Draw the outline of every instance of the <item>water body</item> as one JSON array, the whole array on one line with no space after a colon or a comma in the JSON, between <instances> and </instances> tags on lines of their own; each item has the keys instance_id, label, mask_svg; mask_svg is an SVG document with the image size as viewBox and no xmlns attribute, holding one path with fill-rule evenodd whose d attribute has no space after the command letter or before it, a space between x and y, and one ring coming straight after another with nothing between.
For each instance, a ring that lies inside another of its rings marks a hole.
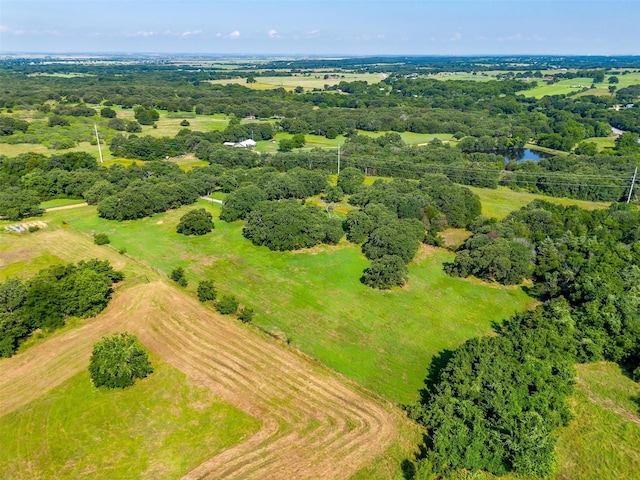
<instances>
[{"instance_id":1,"label":"water body","mask_svg":"<svg viewBox=\"0 0 640 480\"><path fill-rule=\"evenodd\" d=\"M549 158L553 156L542 152L529 149L520 149L518 150L514 150L506 153L504 156L506 162L510 162L515 161L516 163L520 163L524 161L531 161L538 162L544 158Z\"/></svg>"}]
</instances>

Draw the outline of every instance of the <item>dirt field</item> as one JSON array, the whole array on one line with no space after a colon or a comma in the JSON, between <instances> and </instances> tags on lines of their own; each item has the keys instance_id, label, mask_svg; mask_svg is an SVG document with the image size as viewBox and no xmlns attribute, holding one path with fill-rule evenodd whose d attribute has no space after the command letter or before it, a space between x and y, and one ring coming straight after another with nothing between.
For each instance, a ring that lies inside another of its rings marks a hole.
<instances>
[{"instance_id":1,"label":"dirt field","mask_svg":"<svg viewBox=\"0 0 640 480\"><path fill-rule=\"evenodd\" d=\"M187 479L216 478L232 479L323 478L347 478L383 452L397 436L397 424L402 414L388 404L372 397L354 384L283 345L230 318L219 316L179 290L159 280L119 291L105 312L83 326L52 338L0 363L0 416L10 412L45 393L87 366L93 343L108 332L126 330L136 334L146 346L199 384L209 388L223 399L263 422L263 429L242 443L211 458L186 475Z\"/></svg>"}]
</instances>

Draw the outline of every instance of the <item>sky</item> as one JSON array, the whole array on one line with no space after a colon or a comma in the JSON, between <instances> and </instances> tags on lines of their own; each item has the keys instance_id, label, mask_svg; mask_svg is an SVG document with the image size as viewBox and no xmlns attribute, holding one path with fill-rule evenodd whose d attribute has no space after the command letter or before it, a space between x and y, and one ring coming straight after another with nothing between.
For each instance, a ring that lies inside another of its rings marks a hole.
<instances>
[{"instance_id":1,"label":"sky","mask_svg":"<svg viewBox=\"0 0 640 480\"><path fill-rule=\"evenodd\" d=\"M232 0L0 0L0 54L15 53L172 53L250 55L500 55L523 54L576 55L640 55L640 0L385 0Z\"/></svg>"}]
</instances>

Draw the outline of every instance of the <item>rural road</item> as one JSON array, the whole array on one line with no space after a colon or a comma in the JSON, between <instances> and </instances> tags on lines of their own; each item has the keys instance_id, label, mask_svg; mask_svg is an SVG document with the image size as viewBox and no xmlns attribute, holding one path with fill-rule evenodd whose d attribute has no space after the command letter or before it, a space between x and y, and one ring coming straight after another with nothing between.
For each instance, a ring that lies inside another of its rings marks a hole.
<instances>
[{"instance_id":1,"label":"rural road","mask_svg":"<svg viewBox=\"0 0 640 480\"><path fill-rule=\"evenodd\" d=\"M44 208L45 212L49 212L77 208L88 206L88 203L84 202L84 203L75 204L56 207L53 207L45 209Z\"/></svg>"},{"instance_id":2,"label":"rural road","mask_svg":"<svg viewBox=\"0 0 640 480\"><path fill-rule=\"evenodd\" d=\"M208 197L205 196L201 196L200 198L207 201L214 203L217 203L221 205L223 204L223 201L221 200Z\"/></svg>"}]
</instances>

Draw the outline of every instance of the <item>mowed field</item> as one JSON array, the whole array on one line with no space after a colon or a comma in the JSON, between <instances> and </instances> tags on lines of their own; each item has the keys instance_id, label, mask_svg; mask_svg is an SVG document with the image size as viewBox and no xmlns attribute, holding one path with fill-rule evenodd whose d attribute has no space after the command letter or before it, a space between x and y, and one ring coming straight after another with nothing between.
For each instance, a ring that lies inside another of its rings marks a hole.
<instances>
[{"instance_id":1,"label":"mowed field","mask_svg":"<svg viewBox=\"0 0 640 480\"><path fill-rule=\"evenodd\" d=\"M504 187L498 187L498 189L488 189L466 186L479 196L482 204L482 215L502 219L512 211L516 210L528 204L534 200L539 199L567 206L574 205L587 210L604 209L609 207L611 203L603 202L595 202L565 198L553 197L525 192L517 192Z\"/></svg>"},{"instance_id":2,"label":"mowed field","mask_svg":"<svg viewBox=\"0 0 640 480\"><path fill-rule=\"evenodd\" d=\"M568 427L561 429L557 449L557 453L561 461L554 480L586 480L599 479L636 480L640 471L640 385L626 376L616 364L604 362L577 366L577 382L574 395L569 399L574 418Z\"/></svg>"},{"instance_id":3,"label":"mowed field","mask_svg":"<svg viewBox=\"0 0 640 480\"><path fill-rule=\"evenodd\" d=\"M119 287L109 307L97 317L38 341L11 358L0 360L0 407L3 453L0 457L0 468L18 478L50 478L50 472L60 465L61 478L132 478L174 478L185 473L185 478L346 478L367 466L398 440L398 431L413 431L398 409L268 336L229 317L223 317L198 302L193 297L162 280L162 274L108 247L97 247L80 231L53 226L25 237L3 236L2 261L11 263L18 255L47 256L66 261L95 257L122 260L113 264L127 273L129 280ZM122 392L97 391L87 386L86 368L93 343L106 333L125 330L136 334L154 356L157 372L130 389ZM139 470L125 467L136 460L116 451L116 446L129 444L141 449ZM28 440L24 437L44 417L44 428ZM94 415L91 421L79 422L81 415ZM105 464L99 475L91 469ZM108 466L122 464L123 468L117 471ZM188 456L195 441L199 446ZM10 434L18 428L19 437Z\"/></svg>"}]
</instances>

